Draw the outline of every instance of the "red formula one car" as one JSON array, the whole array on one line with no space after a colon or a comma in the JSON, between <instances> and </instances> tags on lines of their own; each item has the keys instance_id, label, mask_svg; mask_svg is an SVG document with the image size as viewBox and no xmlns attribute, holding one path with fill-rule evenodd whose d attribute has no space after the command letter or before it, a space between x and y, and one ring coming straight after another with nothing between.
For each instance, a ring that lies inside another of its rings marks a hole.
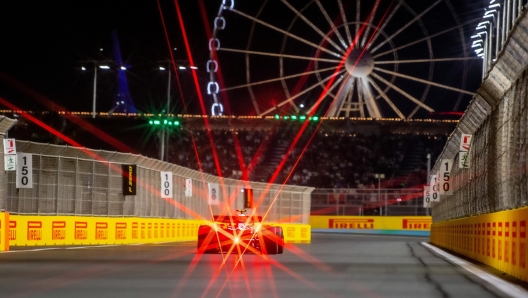
<instances>
[{"instance_id":1,"label":"red formula one car","mask_svg":"<svg viewBox=\"0 0 528 298\"><path fill-rule=\"evenodd\" d=\"M214 223L212 226L208 225L199 226L197 248L199 253L211 254L232 252L236 254L240 252L246 253L255 253L255 251L265 254L283 254L284 239L282 227L278 226L266 225L261 223L262 217L258 216L249 217L244 214L246 210L238 210L238 216L214 216Z\"/></svg>"}]
</instances>

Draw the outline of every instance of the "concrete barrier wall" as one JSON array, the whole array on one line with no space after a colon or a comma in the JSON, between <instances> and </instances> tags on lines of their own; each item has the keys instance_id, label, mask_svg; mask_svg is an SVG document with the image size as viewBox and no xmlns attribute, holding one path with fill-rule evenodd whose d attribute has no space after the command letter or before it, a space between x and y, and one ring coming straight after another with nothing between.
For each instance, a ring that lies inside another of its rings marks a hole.
<instances>
[{"instance_id":1,"label":"concrete barrier wall","mask_svg":"<svg viewBox=\"0 0 528 298\"><path fill-rule=\"evenodd\" d=\"M4 212L0 212L0 251L10 250L9 249L9 248L8 227L9 225L9 213Z\"/></svg>"},{"instance_id":2,"label":"concrete barrier wall","mask_svg":"<svg viewBox=\"0 0 528 298\"><path fill-rule=\"evenodd\" d=\"M430 228L432 220L430 216L310 216L310 223L313 231L330 232L374 234L389 234L412 235L428 236L430 232Z\"/></svg>"},{"instance_id":3,"label":"concrete barrier wall","mask_svg":"<svg viewBox=\"0 0 528 298\"><path fill-rule=\"evenodd\" d=\"M496 268L522 280L528 281L527 255L528 251L526 226L528 218L528 208L520 208L522 209L511 210L435 223L432 225L431 234L431 242L436 245L453 251L460 254Z\"/></svg>"},{"instance_id":4,"label":"concrete barrier wall","mask_svg":"<svg viewBox=\"0 0 528 298\"><path fill-rule=\"evenodd\" d=\"M10 215L6 213L0 213L0 250L9 250L9 246L43 246L66 245L97 245L120 244L152 243L186 241L197 241L198 227L207 222L200 220L170 219L156 218L89 217L75 216L44 216ZM311 241L311 230L309 225L301 224L289 224L277 223L273 225L283 226L285 243L306 243Z\"/></svg>"}]
</instances>

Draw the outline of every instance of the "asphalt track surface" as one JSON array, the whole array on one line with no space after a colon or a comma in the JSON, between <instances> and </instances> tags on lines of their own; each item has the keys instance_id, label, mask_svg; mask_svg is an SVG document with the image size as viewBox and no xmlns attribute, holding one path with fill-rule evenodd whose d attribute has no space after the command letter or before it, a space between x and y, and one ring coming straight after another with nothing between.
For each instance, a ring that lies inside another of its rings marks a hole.
<instances>
[{"instance_id":1,"label":"asphalt track surface","mask_svg":"<svg viewBox=\"0 0 528 298\"><path fill-rule=\"evenodd\" d=\"M429 238L417 237L354 235L313 234L311 244L288 244L283 255L272 256L267 260L257 255L244 255L240 262L238 256L229 256L223 266L223 255L195 255L196 243L167 243L163 244L92 247L58 247L39 250L32 248L16 249L10 252L0 253L0 297L145 297L149 298L162 297L362 297L374 298L381 297L505 297L506 295L479 277L433 253L420 243L427 242Z\"/></svg>"}]
</instances>

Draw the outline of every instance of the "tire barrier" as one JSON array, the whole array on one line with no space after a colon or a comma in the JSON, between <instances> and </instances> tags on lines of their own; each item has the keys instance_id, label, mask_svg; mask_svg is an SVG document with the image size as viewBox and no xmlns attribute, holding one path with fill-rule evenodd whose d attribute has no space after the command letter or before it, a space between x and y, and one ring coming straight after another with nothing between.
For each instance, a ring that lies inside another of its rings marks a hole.
<instances>
[{"instance_id":1,"label":"tire barrier","mask_svg":"<svg viewBox=\"0 0 528 298\"><path fill-rule=\"evenodd\" d=\"M344 233L375 234L415 235L418 236L429 236L432 220L430 216L342 216L310 216L310 221L313 231L323 232Z\"/></svg>"},{"instance_id":2,"label":"tire barrier","mask_svg":"<svg viewBox=\"0 0 528 298\"><path fill-rule=\"evenodd\" d=\"M520 208L522 209L511 210L459 219L434 223L431 229L431 242L438 246L455 252L493 267L527 282L528 281L527 252L528 247L527 242L526 226L528 217L528 208Z\"/></svg>"}]
</instances>

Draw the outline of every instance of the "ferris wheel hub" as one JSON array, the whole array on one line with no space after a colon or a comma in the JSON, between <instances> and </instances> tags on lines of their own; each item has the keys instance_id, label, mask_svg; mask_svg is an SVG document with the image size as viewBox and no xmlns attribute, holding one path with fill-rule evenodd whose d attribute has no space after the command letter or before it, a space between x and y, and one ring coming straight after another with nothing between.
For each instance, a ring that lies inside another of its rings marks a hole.
<instances>
[{"instance_id":1,"label":"ferris wheel hub","mask_svg":"<svg viewBox=\"0 0 528 298\"><path fill-rule=\"evenodd\" d=\"M345 63L345 67L347 71L351 76L363 78L368 76L373 71L374 67L374 59L368 50L364 49L353 49L347 57Z\"/></svg>"}]
</instances>

